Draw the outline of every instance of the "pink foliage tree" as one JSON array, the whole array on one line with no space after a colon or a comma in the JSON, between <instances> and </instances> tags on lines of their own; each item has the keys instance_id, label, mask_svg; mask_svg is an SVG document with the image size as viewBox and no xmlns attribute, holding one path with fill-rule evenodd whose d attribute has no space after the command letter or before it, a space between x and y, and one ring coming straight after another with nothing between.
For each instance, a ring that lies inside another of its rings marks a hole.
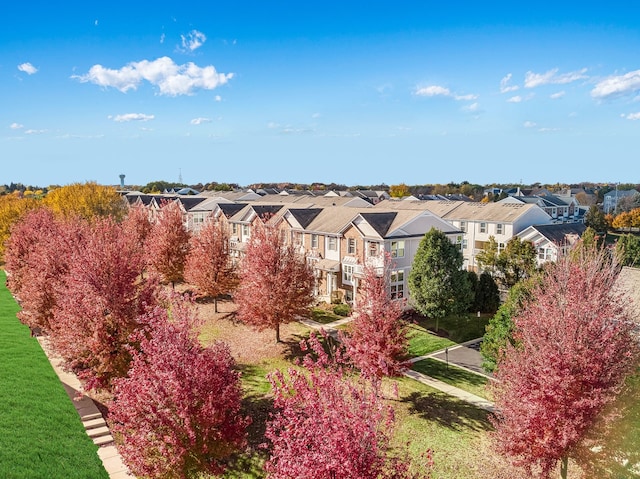
<instances>
[{"instance_id":1,"label":"pink foliage tree","mask_svg":"<svg viewBox=\"0 0 640 479\"><path fill-rule=\"evenodd\" d=\"M274 406L276 411L268 422L265 435L270 443L270 456L264 467L270 479L308 478L321 479L345 479L349 478L370 479L402 479L428 476L428 470L424 470L423 475L410 473L410 464L406 456L400 457L389 454L389 443L394 419L393 410L382 402L378 389L379 381L372 382L361 376L349 375L349 369L343 369L344 359L338 350L333 358L329 357L316 337L312 336L308 343L317 359L313 360L308 354L303 362L304 369L289 369L287 375L280 371L275 371L268 376L274 392Z\"/></svg>"},{"instance_id":2,"label":"pink foliage tree","mask_svg":"<svg viewBox=\"0 0 640 479\"><path fill-rule=\"evenodd\" d=\"M121 224L127 235L131 237L143 252L144 250L144 246L153 226L150 220L149 211L145 206L134 205L129 207L126 215Z\"/></svg>"},{"instance_id":3,"label":"pink foliage tree","mask_svg":"<svg viewBox=\"0 0 640 479\"><path fill-rule=\"evenodd\" d=\"M246 248L246 253L241 266L239 287L234 297L238 307L237 315L240 320L261 330L271 328L275 330L277 343L280 341L280 325L294 321L297 317L306 315L313 300L313 288L314 282L313 273L303 257L299 255L291 244L285 244L279 230L273 226L261 226L255 228Z\"/></svg>"},{"instance_id":4,"label":"pink foliage tree","mask_svg":"<svg viewBox=\"0 0 640 479\"><path fill-rule=\"evenodd\" d=\"M178 202L174 201L163 204L157 220L147 238L145 245L147 252L147 261L151 268L162 276L164 280L173 284L183 280L185 264L189 249L189 233L184 225L182 212Z\"/></svg>"},{"instance_id":5,"label":"pink foliage tree","mask_svg":"<svg viewBox=\"0 0 640 479\"><path fill-rule=\"evenodd\" d=\"M183 478L201 477L201 473L220 474L225 470L225 459L244 444L245 431L248 420L240 415L241 390L238 373L234 369L234 362L225 343L215 343L209 347L203 347L198 340L197 334L199 322L186 304L173 299L170 318L165 308L156 308L148 316L149 334L141 338L139 351L133 351L134 358L128 376L116 381L115 396L110 408L110 422L123 458L134 474L143 477L160 477Z\"/></svg>"},{"instance_id":6,"label":"pink foliage tree","mask_svg":"<svg viewBox=\"0 0 640 479\"><path fill-rule=\"evenodd\" d=\"M559 462L562 476L566 478L568 459L576 450L605 408L619 393L627 376L638 366L638 338L632 334L633 325L620 291L613 288L619 271L618 266L601 251L597 254L562 259L545 270L544 279L533 288L532 298L514 320L517 347L508 343L503 359L499 360L493 391L498 413L494 420L496 442L501 452L529 470L539 470L541 477L548 477Z\"/></svg>"},{"instance_id":7,"label":"pink foliage tree","mask_svg":"<svg viewBox=\"0 0 640 479\"><path fill-rule=\"evenodd\" d=\"M360 295L357 299L353 314L355 319L351 324L351 328L349 334L343 334L341 338L346 347L347 354L358 368L368 377L380 378L384 376L394 376L399 374L409 366L405 359L408 345L407 332L408 325L402 318L404 300L396 299L391 299L390 284L390 279L392 272L392 265L390 256L385 256L383 267L379 269L372 266L365 266L364 277L361 281L359 291Z\"/></svg>"},{"instance_id":8,"label":"pink foliage tree","mask_svg":"<svg viewBox=\"0 0 640 479\"><path fill-rule=\"evenodd\" d=\"M237 277L231 259L229 247L229 235L227 229L223 227L221 223L216 221L209 221L199 232L191 237L191 245L185 268L185 279L194 286L204 295L214 298L215 313L217 311L217 300L222 295L231 293L237 284Z\"/></svg>"},{"instance_id":9,"label":"pink foliage tree","mask_svg":"<svg viewBox=\"0 0 640 479\"><path fill-rule=\"evenodd\" d=\"M54 347L65 359L70 367L78 371L87 382L86 388L109 388L112 379L126 375L130 360L130 337L140 326L138 317L155 305L155 282L141 282L139 276L143 262L142 252L137 245L135 238L130 237L119 224L110 218L99 219L87 226L83 242L71 257L68 273L59 284L56 297L55 324L51 332L51 339Z\"/></svg>"},{"instance_id":10,"label":"pink foliage tree","mask_svg":"<svg viewBox=\"0 0 640 479\"><path fill-rule=\"evenodd\" d=\"M6 257L6 267L10 274L9 288L19 298L22 308L18 315L19 319L33 330L51 331L54 326L54 315L57 304L57 287L64 279L70 267L70 258L82 240L83 223L78 220L58 220L47 208L39 208L28 213L13 229L7 244Z\"/></svg>"}]
</instances>

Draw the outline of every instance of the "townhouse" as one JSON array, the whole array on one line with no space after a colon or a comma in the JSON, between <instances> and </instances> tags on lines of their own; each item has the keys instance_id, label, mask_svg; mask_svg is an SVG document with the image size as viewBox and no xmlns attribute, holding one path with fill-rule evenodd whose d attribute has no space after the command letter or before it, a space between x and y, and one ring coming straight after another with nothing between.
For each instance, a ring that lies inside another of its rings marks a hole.
<instances>
[{"instance_id":1,"label":"townhouse","mask_svg":"<svg viewBox=\"0 0 640 479\"><path fill-rule=\"evenodd\" d=\"M537 265L540 266L549 261L556 261L561 257L566 255L576 244L586 229L586 225L582 223L569 223L565 224L531 225L516 235L521 239L531 242L537 250Z\"/></svg>"}]
</instances>

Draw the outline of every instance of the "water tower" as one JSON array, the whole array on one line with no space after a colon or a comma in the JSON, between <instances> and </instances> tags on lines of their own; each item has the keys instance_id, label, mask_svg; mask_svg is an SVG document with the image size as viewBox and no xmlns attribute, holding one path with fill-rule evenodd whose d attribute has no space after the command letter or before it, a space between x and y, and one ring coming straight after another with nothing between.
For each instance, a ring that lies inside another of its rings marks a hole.
<instances>
[{"instance_id":1,"label":"water tower","mask_svg":"<svg viewBox=\"0 0 640 479\"><path fill-rule=\"evenodd\" d=\"M119 175L120 181L120 185L121 189L124 189L125 185L124 181L125 177L125 174L121 174Z\"/></svg>"}]
</instances>

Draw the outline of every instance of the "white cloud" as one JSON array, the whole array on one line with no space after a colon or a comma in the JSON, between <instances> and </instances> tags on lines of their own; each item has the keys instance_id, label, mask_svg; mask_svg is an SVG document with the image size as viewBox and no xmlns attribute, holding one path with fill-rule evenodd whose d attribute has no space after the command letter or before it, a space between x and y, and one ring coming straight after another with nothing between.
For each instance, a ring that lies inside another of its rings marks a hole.
<instances>
[{"instance_id":1,"label":"white cloud","mask_svg":"<svg viewBox=\"0 0 640 479\"><path fill-rule=\"evenodd\" d=\"M145 122L151 120L152 120L156 117L154 115L150 115L139 113L126 113L128 114L116 115L115 117L109 116L108 118L116 122L120 122L141 121Z\"/></svg>"},{"instance_id":2,"label":"white cloud","mask_svg":"<svg viewBox=\"0 0 640 479\"><path fill-rule=\"evenodd\" d=\"M206 40L205 34L197 30L193 30L186 35L181 35L182 45L182 50L192 52L203 45Z\"/></svg>"},{"instance_id":3,"label":"white cloud","mask_svg":"<svg viewBox=\"0 0 640 479\"><path fill-rule=\"evenodd\" d=\"M451 91L447 88L435 85L431 85L433 86L424 87L416 89L415 94L419 96L433 97L434 96L451 96Z\"/></svg>"},{"instance_id":4,"label":"white cloud","mask_svg":"<svg viewBox=\"0 0 640 479\"><path fill-rule=\"evenodd\" d=\"M190 121L191 124L194 125L199 125L203 123L208 123L212 121L210 118L198 117L200 118L195 118Z\"/></svg>"},{"instance_id":5,"label":"white cloud","mask_svg":"<svg viewBox=\"0 0 640 479\"><path fill-rule=\"evenodd\" d=\"M275 129L280 127L281 125L275 122L269 122L267 125L268 128L271 129Z\"/></svg>"},{"instance_id":6,"label":"white cloud","mask_svg":"<svg viewBox=\"0 0 640 479\"><path fill-rule=\"evenodd\" d=\"M597 83L591 92L592 97L600 99L605 99L618 97L632 94L640 90L640 70L636 70L623 75L613 75Z\"/></svg>"},{"instance_id":7,"label":"white cloud","mask_svg":"<svg viewBox=\"0 0 640 479\"><path fill-rule=\"evenodd\" d=\"M500 91L501 93L505 93L515 91L519 89L519 86L515 85L509 85L509 83L512 77L512 73L508 73L505 77L501 79L500 84Z\"/></svg>"},{"instance_id":8,"label":"white cloud","mask_svg":"<svg viewBox=\"0 0 640 479\"><path fill-rule=\"evenodd\" d=\"M38 70L38 68L37 68L30 63L28 61L17 66L18 70L26 73L29 75L35 74Z\"/></svg>"},{"instance_id":9,"label":"white cloud","mask_svg":"<svg viewBox=\"0 0 640 479\"><path fill-rule=\"evenodd\" d=\"M620 115L624 118L628 120L640 120L640 112L636 112L638 113L630 113L626 115Z\"/></svg>"},{"instance_id":10,"label":"white cloud","mask_svg":"<svg viewBox=\"0 0 640 479\"><path fill-rule=\"evenodd\" d=\"M479 107L479 103L477 102L475 102L467 106L463 107L463 110L469 112L474 112L478 111Z\"/></svg>"},{"instance_id":11,"label":"white cloud","mask_svg":"<svg viewBox=\"0 0 640 479\"><path fill-rule=\"evenodd\" d=\"M521 96L517 95L507 99L507 102L514 103L519 103L523 101L523 99Z\"/></svg>"},{"instance_id":12,"label":"white cloud","mask_svg":"<svg viewBox=\"0 0 640 479\"><path fill-rule=\"evenodd\" d=\"M416 88L414 95L429 97L442 96L454 98L455 100L462 101L468 101L477 99L478 95L471 94L461 95L455 94L451 92L448 88L436 85L432 85L426 87Z\"/></svg>"},{"instance_id":13,"label":"white cloud","mask_svg":"<svg viewBox=\"0 0 640 479\"><path fill-rule=\"evenodd\" d=\"M555 93L554 93L550 95L550 98L553 99L559 99L565 96L566 92L564 91L560 91Z\"/></svg>"},{"instance_id":14,"label":"white cloud","mask_svg":"<svg viewBox=\"0 0 640 479\"><path fill-rule=\"evenodd\" d=\"M153 61L143 60L139 62L132 62L117 70L106 68L98 64L92 66L86 75L75 75L71 77L83 82L89 82L104 87L113 87L124 93L130 90L135 90L144 79L158 88L160 95L176 96L181 95L192 95L197 89L211 90L225 84L233 77L233 73L226 74L217 72L214 66L200 67L191 62L178 66L170 57L162 57Z\"/></svg>"},{"instance_id":15,"label":"white cloud","mask_svg":"<svg viewBox=\"0 0 640 479\"><path fill-rule=\"evenodd\" d=\"M160 43L163 44L165 40L166 36L165 33L162 33L160 37Z\"/></svg>"},{"instance_id":16,"label":"white cloud","mask_svg":"<svg viewBox=\"0 0 640 479\"><path fill-rule=\"evenodd\" d=\"M321 117L321 114L317 112L315 113L313 113L311 117L314 119L317 119Z\"/></svg>"},{"instance_id":17,"label":"white cloud","mask_svg":"<svg viewBox=\"0 0 640 479\"><path fill-rule=\"evenodd\" d=\"M216 102L220 102L222 101L222 97L220 95L216 95L214 98L214 99Z\"/></svg>"},{"instance_id":18,"label":"white cloud","mask_svg":"<svg viewBox=\"0 0 640 479\"><path fill-rule=\"evenodd\" d=\"M16 129L20 129L24 127L24 125L15 122L10 125L10 128L16 130Z\"/></svg>"},{"instance_id":19,"label":"white cloud","mask_svg":"<svg viewBox=\"0 0 640 479\"><path fill-rule=\"evenodd\" d=\"M544 73L536 73L529 71L525 74L525 82L524 84L525 88L532 88L548 84L567 84L578 80L588 78L585 74L588 70L586 68L576 71L558 75L559 68L555 68Z\"/></svg>"},{"instance_id":20,"label":"white cloud","mask_svg":"<svg viewBox=\"0 0 640 479\"><path fill-rule=\"evenodd\" d=\"M554 128L542 127L544 128L539 128L538 131L543 133L548 132L560 131L559 130L558 128Z\"/></svg>"},{"instance_id":21,"label":"white cloud","mask_svg":"<svg viewBox=\"0 0 640 479\"><path fill-rule=\"evenodd\" d=\"M29 129L24 131L24 133L28 135L41 134L43 134L47 132L49 130L43 129L39 130L33 129Z\"/></svg>"},{"instance_id":22,"label":"white cloud","mask_svg":"<svg viewBox=\"0 0 640 479\"><path fill-rule=\"evenodd\" d=\"M537 126L537 123L536 123L532 121L525 121L523 125L526 128L533 128Z\"/></svg>"}]
</instances>

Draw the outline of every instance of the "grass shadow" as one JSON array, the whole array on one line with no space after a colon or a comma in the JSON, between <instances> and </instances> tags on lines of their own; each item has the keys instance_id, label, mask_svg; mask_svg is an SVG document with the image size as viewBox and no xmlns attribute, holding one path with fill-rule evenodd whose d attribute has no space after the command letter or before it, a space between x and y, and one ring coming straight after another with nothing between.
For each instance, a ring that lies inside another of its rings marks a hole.
<instances>
[{"instance_id":1,"label":"grass shadow","mask_svg":"<svg viewBox=\"0 0 640 479\"><path fill-rule=\"evenodd\" d=\"M418 416L423 419L435 422L440 425L449 429L457 431L467 430L480 431L489 431L494 429L488 419L490 413L467 403L458 400L441 392L424 393L416 391L406 396L399 398L400 402L408 404L409 412Z\"/></svg>"}]
</instances>

